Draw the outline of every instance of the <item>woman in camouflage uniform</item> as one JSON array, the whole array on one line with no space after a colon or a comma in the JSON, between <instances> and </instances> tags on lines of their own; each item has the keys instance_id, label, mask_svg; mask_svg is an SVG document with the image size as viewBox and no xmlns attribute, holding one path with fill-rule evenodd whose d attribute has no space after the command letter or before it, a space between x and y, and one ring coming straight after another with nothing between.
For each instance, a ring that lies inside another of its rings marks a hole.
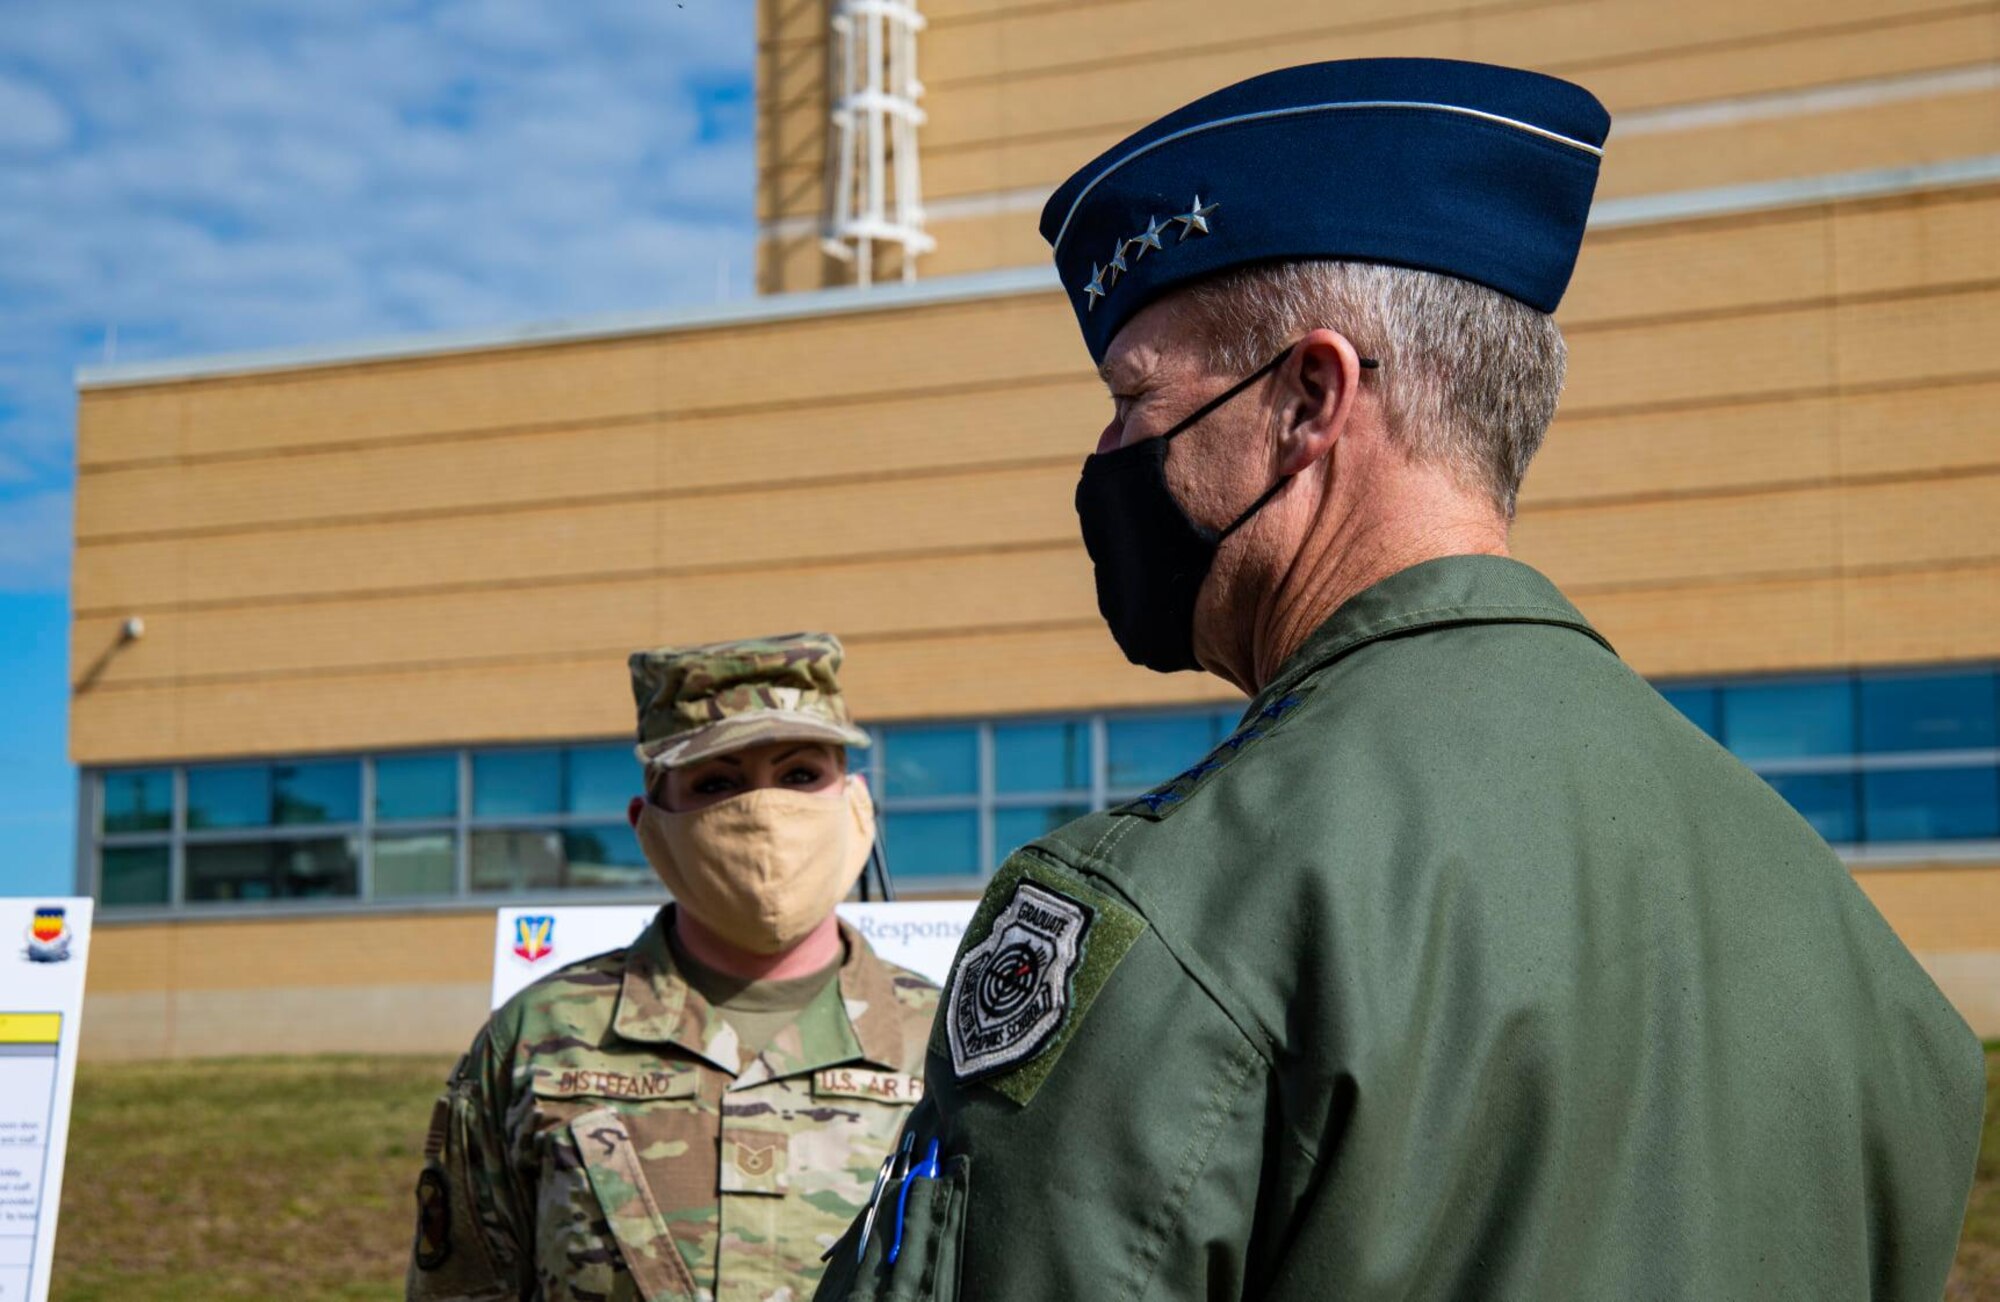
<instances>
[{"instance_id":1,"label":"woman in camouflage uniform","mask_svg":"<svg viewBox=\"0 0 2000 1302\"><path fill-rule=\"evenodd\" d=\"M435 1109L417 1192L419 1216L407 1297L424 1302L530 1298L558 1302L791 1299L810 1295L825 1252L868 1198L881 1159L922 1089L920 1071L937 992L930 981L880 960L832 911L857 878L874 839L874 813L864 783L846 774L845 747L868 743L849 720L836 679L842 648L832 635L802 634L634 654L630 659L646 795L633 798L630 819L651 863L675 897L632 946L557 970L494 1013L454 1072Z\"/></svg>"}]
</instances>

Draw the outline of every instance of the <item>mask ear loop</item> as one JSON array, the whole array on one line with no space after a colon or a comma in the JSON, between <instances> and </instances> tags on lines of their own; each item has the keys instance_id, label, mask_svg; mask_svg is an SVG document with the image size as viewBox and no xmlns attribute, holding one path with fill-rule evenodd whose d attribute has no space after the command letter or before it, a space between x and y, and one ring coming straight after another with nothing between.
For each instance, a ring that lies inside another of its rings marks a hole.
<instances>
[{"instance_id":1,"label":"mask ear loop","mask_svg":"<svg viewBox=\"0 0 2000 1302\"><path fill-rule=\"evenodd\" d=\"M1182 434L1273 371L1286 360L1296 345L1288 345L1283 351L1255 371L1246 376L1200 407L1159 437L1163 443Z\"/></svg>"},{"instance_id":2,"label":"mask ear loop","mask_svg":"<svg viewBox=\"0 0 2000 1302\"><path fill-rule=\"evenodd\" d=\"M1282 490L1289 481L1290 476L1281 476L1230 523L1218 533L1215 540L1218 545L1250 520ZM1288 347L1270 362L1203 409L1181 427L1200 417L1282 363L1295 348L1295 344ZM1382 363L1373 358L1358 358L1358 365L1363 369L1378 369ZM1178 428L1172 433L1181 432Z\"/></svg>"}]
</instances>

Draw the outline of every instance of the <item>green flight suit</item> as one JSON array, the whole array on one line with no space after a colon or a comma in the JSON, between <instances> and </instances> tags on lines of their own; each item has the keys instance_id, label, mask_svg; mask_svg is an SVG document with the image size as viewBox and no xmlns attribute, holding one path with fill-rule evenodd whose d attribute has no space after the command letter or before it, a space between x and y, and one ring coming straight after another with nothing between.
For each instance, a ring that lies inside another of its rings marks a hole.
<instances>
[{"instance_id":1,"label":"green flight suit","mask_svg":"<svg viewBox=\"0 0 2000 1302\"><path fill-rule=\"evenodd\" d=\"M929 1093L905 1127L920 1156L937 1140L939 1163L891 1190L870 1235L850 1226L817 1295L827 1299L1535 1299L1938 1298L1953 1254L1975 1161L1983 1089L1980 1045L1824 844L1773 790L1661 700L1539 573L1506 558L1452 557L1406 569L1344 604L1251 704L1235 734L1191 770L1139 800L1071 824L1015 854L996 877L964 942L929 1044ZM888 1265L901 1199L902 1250Z\"/></svg>"}]
</instances>

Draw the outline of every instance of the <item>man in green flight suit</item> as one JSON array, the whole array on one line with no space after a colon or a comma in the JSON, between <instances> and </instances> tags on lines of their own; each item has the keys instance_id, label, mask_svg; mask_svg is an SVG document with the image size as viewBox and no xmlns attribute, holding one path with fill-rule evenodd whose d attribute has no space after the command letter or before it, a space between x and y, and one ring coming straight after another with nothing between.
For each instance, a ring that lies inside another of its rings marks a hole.
<instances>
[{"instance_id":1,"label":"man in green flight suit","mask_svg":"<svg viewBox=\"0 0 2000 1302\"><path fill-rule=\"evenodd\" d=\"M836 1247L819 1298L1282 1299L1938 1298L1973 1175L1984 1084L1978 1043L1823 843L1775 792L1665 704L1543 576L1506 556L1516 490L1555 410L1566 354L1551 315L1574 267L1609 119L1587 91L1539 74L1440 60L1365 60L1286 69L1214 93L1137 132L1056 190L1041 226L1116 411L1084 469L1076 501L1106 623L1129 659L1158 670L1207 669L1253 698L1232 737L1167 785L1025 846L1002 866L966 935L929 1045L927 1094L872 1205Z\"/></svg>"}]
</instances>

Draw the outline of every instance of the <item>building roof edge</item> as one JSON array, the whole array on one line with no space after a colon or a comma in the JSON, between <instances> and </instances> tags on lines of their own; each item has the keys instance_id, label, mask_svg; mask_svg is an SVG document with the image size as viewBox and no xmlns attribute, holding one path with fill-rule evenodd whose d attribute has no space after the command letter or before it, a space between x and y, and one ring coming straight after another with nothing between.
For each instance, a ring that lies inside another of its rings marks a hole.
<instances>
[{"instance_id":1,"label":"building roof edge","mask_svg":"<svg viewBox=\"0 0 2000 1302\"><path fill-rule=\"evenodd\" d=\"M459 353L542 346L914 307L1061 289L1052 267L1031 266L863 288L847 287L764 296L693 308L637 311L544 321L506 327L385 337L376 339L168 359L82 366L74 373L78 389L88 390L430 357Z\"/></svg>"}]
</instances>

